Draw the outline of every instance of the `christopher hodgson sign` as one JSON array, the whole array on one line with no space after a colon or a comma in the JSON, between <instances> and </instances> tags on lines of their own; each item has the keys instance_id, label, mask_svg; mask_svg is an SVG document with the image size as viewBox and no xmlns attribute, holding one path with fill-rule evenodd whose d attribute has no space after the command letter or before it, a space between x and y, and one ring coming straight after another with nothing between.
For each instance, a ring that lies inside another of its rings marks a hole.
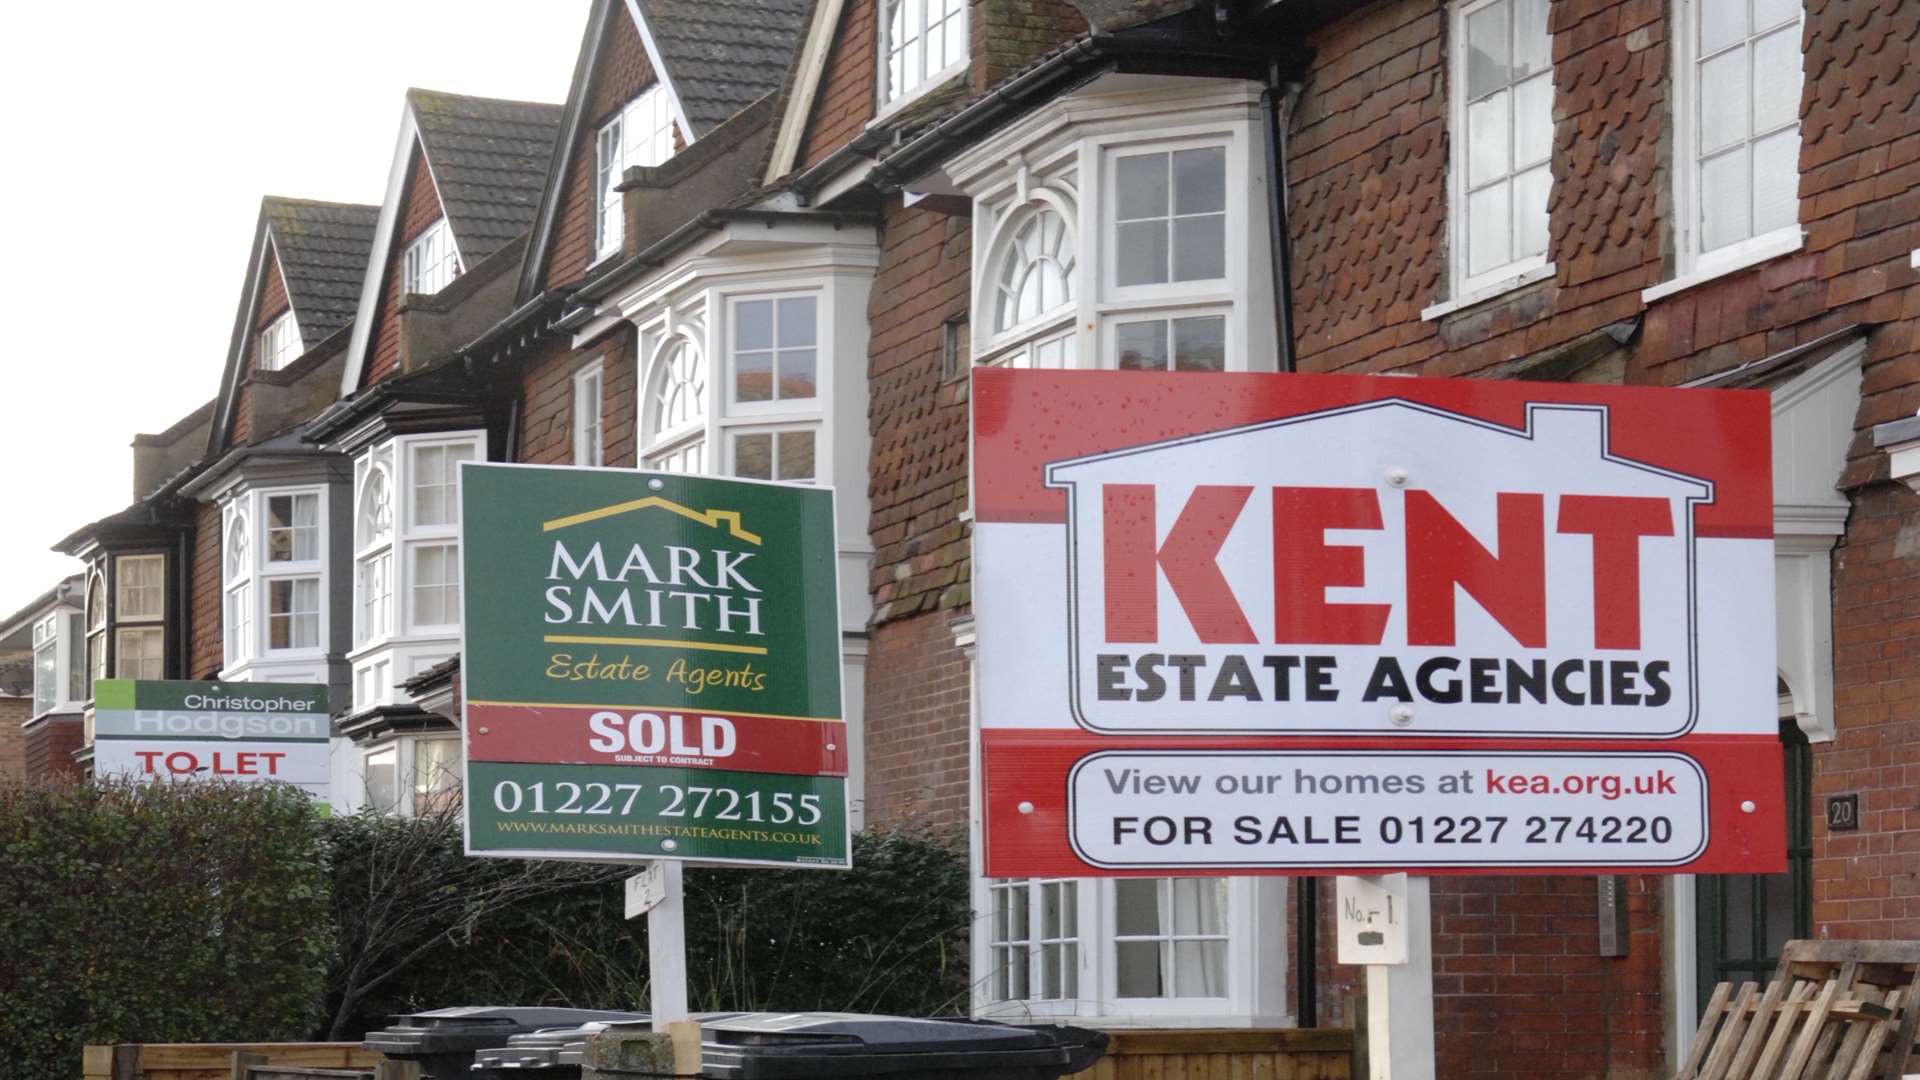
<instances>
[{"instance_id":1,"label":"christopher hodgson sign","mask_svg":"<svg viewBox=\"0 0 1920 1080\"><path fill-rule=\"evenodd\" d=\"M845 867L849 852L845 783L849 750L842 708L832 493L826 489L665 473L469 463L462 470L467 847L473 855L592 860L675 860Z\"/></svg>"},{"instance_id":2,"label":"christopher hodgson sign","mask_svg":"<svg viewBox=\"0 0 1920 1080\"><path fill-rule=\"evenodd\" d=\"M328 688L324 685L232 682L102 680L94 682L94 772L97 777L245 782L277 781L298 786L317 798L327 798L330 775L330 714Z\"/></svg>"},{"instance_id":3,"label":"christopher hodgson sign","mask_svg":"<svg viewBox=\"0 0 1920 1080\"><path fill-rule=\"evenodd\" d=\"M1769 401L1764 393L1366 377L985 370L974 373L976 571L986 864L989 876L1422 870L1771 872L1785 868L1775 675Z\"/></svg>"}]
</instances>

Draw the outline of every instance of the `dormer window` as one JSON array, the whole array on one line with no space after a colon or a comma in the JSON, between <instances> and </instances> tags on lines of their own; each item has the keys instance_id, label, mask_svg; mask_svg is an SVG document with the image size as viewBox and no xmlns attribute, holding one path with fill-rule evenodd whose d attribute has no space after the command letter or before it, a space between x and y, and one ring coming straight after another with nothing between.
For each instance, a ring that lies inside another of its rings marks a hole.
<instances>
[{"instance_id":1,"label":"dormer window","mask_svg":"<svg viewBox=\"0 0 1920 1080\"><path fill-rule=\"evenodd\" d=\"M618 187L626 168L655 166L664 161L674 153L674 122L669 99L664 89L657 84L636 97L600 129L597 146L596 257L605 256L618 250L623 238L624 224Z\"/></svg>"},{"instance_id":2,"label":"dormer window","mask_svg":"<svg viewBox=\"0 0 1920 1080\"><path fill-rule=\"evenodd\" d=\"M902 100L921 87L939 83L962 67L967 57L966 0L882 0L880 98L883 106Z\"/></svg>"},{"instance_id":3,"label":"dormer window","mask_svg":"<svg viewBox=\"0 0 1920 1080\"><path fill-rule=\"evenodd\" d=\"M299 329L292 311L287 311L277 318L260 334L258 368L264 371L274 371L282 369L294 362L304 351Z\"/></svg>"},{"instance_id":4,"label":"dormer window","mask_svg":"<svg viewBox=\"0 0 1920 1080\"><path fill-rule=\"evenodd\" d=\"M431 225L410 244L405 254L404 267L405 293L419 295L431 295L446 287L461 273L460 263L446 219L442 218Z\"/></svg>"}]
</instances>

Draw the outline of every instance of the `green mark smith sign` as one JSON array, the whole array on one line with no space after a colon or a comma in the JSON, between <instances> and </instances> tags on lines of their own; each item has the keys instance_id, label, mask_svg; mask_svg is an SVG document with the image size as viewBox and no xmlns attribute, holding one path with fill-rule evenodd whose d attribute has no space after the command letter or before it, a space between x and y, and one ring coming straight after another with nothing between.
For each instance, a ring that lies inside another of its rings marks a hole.
<instances>
[{"instance_id":1,"label":"green mark smith sign","mask_svg":"<svg viewBox=\"0 0 1920 1080\"><path fill-rule=\"evenodd\" d=\"M475 855L576 859L677 859L845 867L849 851L845 788L849 747L843 722L832 495L824 489L665 473L469 463L462 470L467 847Z\"/></svg>"}]
</instances>

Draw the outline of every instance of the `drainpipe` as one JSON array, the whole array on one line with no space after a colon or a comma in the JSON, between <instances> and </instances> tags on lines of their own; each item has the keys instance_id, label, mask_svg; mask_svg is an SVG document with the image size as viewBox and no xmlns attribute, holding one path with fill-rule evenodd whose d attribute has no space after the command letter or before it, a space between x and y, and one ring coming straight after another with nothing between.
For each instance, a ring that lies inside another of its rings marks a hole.
<instances>
[{"instance_id":1,"label":"drainpipe","mask_svg":"<svg viewBox=\"0 0 1920 1080\"><path fill-rule=\"evenodd\" d=\"M1267 85L1260 98L1267 173L1274 198L1268 217L1271 269L1279 346L1279 370L1284 373L1297 372L1297 353L1291 272L1292 267L1289 212L1290 194L1287 179L1287 129L1304 84L1296 78L1283 81L1280 62L1276 61L1269 65ZM1296 1024L1303 1028L1317 1027L1317 971L1319 950L1318 877L1305 876L1292 879L1295 892L1296 992Z\"/></svg>"},{"instance_id":2,"label":"drainpipe","mask_svg":"<svg viewBox=\"0 0 1920 1080\"><path fill-rule=\"evenodd\" d=\"M1291 272L1292 267L1289 212L1290 197L1287 176L1287 131L1292 113L1304 85L1296 79L1283 81L1280 63L1276 61L1269 66L1267 86L1260 97L1267 173L1273 195L1271 211L1268 216L1271 268L1279 345L1279 371L1293 374L1297 369L1297 353ZM1302 998L1304 1003L1309 986L1302 983Z\"/></svg>"}]
</instances>

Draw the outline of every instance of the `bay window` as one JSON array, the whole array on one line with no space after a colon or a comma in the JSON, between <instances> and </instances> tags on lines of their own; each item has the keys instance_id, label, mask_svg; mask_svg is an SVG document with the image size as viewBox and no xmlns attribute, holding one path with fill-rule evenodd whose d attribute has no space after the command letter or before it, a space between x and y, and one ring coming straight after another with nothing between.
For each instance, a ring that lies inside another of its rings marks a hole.
<instances>
[{"instance_id":1,"label":"bay window","mask_svg":"<svg viewBox=\"0 0 1920 1080\"><path fill-rule=\"evenodd\" d=\"M308 666L326 650L328 614L325 609L328 548L324 488L242 490L229 497L224 508L225 538L223 557L225 678L247 678L254 663L292 661ZM278 672L281 677L302 672Z\"/></svg>"},{"instance_id":2,"label":"bay window","mask_svg":"<svg viewBox=\"0 0 1920 1080\"><path fill-rule=\"evenodd\" d=\"M596 359L573 377L573 464L581 466L597 467L604 464L604 384L603 363Z\"/></svg>"},{"instance_id":3,"label":"bay window","mask_svg":"<svg viewBox=\"0 0 1920 1080\"><path fill-rule=\"evenodd\" d=\"M968 57L967 0L882 0L880 16L881 43L880 98L883 107L902 100L921 88L938 84L961 69Z\"/></svg>"},{"instance_id":4,"label":"bay window","mask_svg":"<svg viewBox=\"0 0 1920 1080\"><path fill-rule=\"evenodd\" d=\"M404 292L408 294L430 295L441 291L462 273L460 261L448 223L442 218L431 225L412 242L405 251L403 268Z\"/></svg>"},{"instance_id":5,"label":"bay window","mask_svg":"<svg viewBox=\"0 0 1920 1080\"><path fill-rule=\"evenodd\" d=\"M463 754L459 736L407 735L366 750L362 756L362 769L366 791L366 806L379 812L407 816L442 812L458 807L462 792Z\"/></svg>"},{"instance_id":6,"label":"bay window","mask_svg":"<svg viewBox=\"0 0 1920 1080\"><path fill-rule=\"evenodd\" d=\"M260 370L273 371L285 368L302 354L303 347L298 326L290 309L274 320L260 335L259 344L258 366Z\"/></svg>"},{"instance_id":7,"label":"bay window","mask_svg":"<svg viewBox=\"0 0 1920 1080\"><path fill-rule=\"evenodd\" d=\"M655 166L667 160L675 151L673 104L663 86L656 85L642 92L601 127L597 140L596 256L607 256L620 250L624 229L621 194L617 189L627 168Z\"/></svg>"},{"instance_id":8,"label":"bay window","mask_svg":"<svg viewBox=\"0 0 1920 1080\"><path fill-rule=\"evenodd\" d=\"M1550 158L1554 132L1552 48L1548 25L1548 0L1475 0L1454 5L1449 79L1451 296L1463 302L1529 281L1547 267L1548 203L1551 185Z\"/></svg>"},{"instance_id":9,"label":"bay window","mask_svg":"<svg viewBox=\"0 0 1920 1080\"><path fill-rule=\"evenodd\" d=\"M165 555L130 555L116 557L114 561L115 593L114 677L130 679L159 679L164 677L165 665L164 619L165 615Z\"/></svg>"},{"instance_id":10,"label":"bay window","mask_svg":"<svg viewBox=\"0 0 1920 1080\"><path fill-rule=\"evenodd\" d=\"M461 462L484 460L484 437L480 432L466 432L396 436L363 452L355 463L353 592L354 644L352 655L355 710L392 701L397 684L457 652L461 616L459 530L459 471Z\"/></svg>"},{"instance_id":11,"label":"bay window","mask_svg":"<svg viewBox=\"0 0 1920 1080\"><path fill-rule=\"evenodd\" d=\"M947 162L946 178L973 198L974 244L971 362L1016 367L1091 367L1190 372L1241 371L1272 367L1275 350L1262 202L1248 194L1266 190L1260 162L1256 93L1241 85L1187 79L1149 88L1095 85ZM1145 107L1154 110L1153 128L1143 131L1139 116Z\"/></svg>"},{"instance_id":12,"label":"bay window","mask_svg":"<svg viewBox=\"0 0 1920 1080\"><path fill-rule=\"evenodd\" d=\"M32 716L37 717L51 712L75 708L87 698L86 671L81 652L82 617L67 611L57 611L39 619L32 624L30 635L32 654Z\"/></svg>"},{"instance_id":13,"label":"bay window","mask_svg":"<svg viewBox=\"0 0 1920 1080\"><path fill-rule=\"evenodd\" d=\"M1277 878L1005 879L982 882L987 929L975 951L978 1014L1084 1018L1115 1025L1265 1025L1283 1016L1285 880Z\"/></svg>"},{"instance_id":14,"label":"bay window","mask_svg":"<svg viewBox=\"0 0 1920 1080\"><path fill-rule=\"evenodd\" d=\"M1804 78L1802 48L1803 9L1799 0L1676 0L1674 7L1674 170L1676 274L1682 279L1710 276L1796 249L1801 243L1798 194L1800 137L1799 118Z\"/></svg>"}]
</instances>

